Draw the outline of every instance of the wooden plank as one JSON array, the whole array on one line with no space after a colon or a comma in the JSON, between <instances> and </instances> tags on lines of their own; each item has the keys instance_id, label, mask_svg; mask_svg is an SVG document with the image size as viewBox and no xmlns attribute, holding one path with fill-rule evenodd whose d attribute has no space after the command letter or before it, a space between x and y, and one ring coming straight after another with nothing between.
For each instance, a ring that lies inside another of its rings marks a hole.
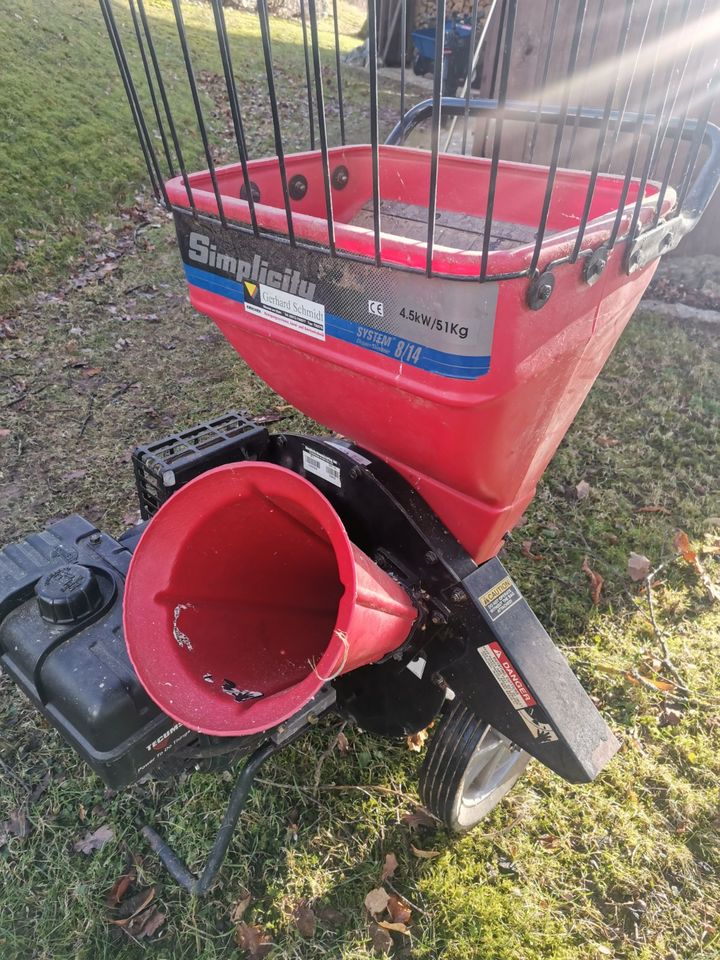
<instances>
[{"instance_id":1,"label":"wooden plank","mask_svg":"<svg viewBox=\"0 0 720 960\"><path fill-rule=\"evenodd\" d=\"M466 250L481 250L485 227L485 218L473 216L454 211L437 210L435 242L440 245ZM425 243L427 236L427 207L395 201L381 201L381 232ZM534 241L534 228L521 224L513 224L492 220L491 249L508 249ZM373 207L370 201L353 218L351 224L373 230Z\"/></svg>"}]
</instances>

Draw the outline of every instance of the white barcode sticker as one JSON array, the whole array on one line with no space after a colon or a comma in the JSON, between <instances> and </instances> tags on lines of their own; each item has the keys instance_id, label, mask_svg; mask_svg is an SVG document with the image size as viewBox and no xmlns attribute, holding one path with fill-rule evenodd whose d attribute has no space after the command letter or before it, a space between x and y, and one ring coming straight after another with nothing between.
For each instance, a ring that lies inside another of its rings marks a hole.
<instances>
[{"instance_id":1,"label":"white barcode sticker","mask_svg":"<svg viewBox=\"0 0 720 960\"><path fill-rule=\"evenodd\" d=\"M338 487L341 487L340 469L338 463L332 459L314 450L303 448L303 466L306 471L322 478Z\"/></svg>"}]
</instances>

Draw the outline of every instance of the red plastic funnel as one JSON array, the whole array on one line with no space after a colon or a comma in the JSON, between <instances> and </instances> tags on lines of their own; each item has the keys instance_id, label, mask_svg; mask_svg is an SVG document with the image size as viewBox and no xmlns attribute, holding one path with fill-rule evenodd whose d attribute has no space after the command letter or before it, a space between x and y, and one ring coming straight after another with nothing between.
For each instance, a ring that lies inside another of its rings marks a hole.
<instances>
[{"instance_id":1,"label":"red plastic funnel","mask_svg":"<svg viewBox=\"0 0 720 960\"><path fill-rule=\"evenodd\" d=\"M208 471L178 491L149 523L135 551L127 577L124 607L125 638L132 663L148 694L167 714L194 730L213 735L240 736L271 728L294 714L332 677L377 660L404 643L417 613L405 591L350 541L341 520L327 499L305 479L289 470L272 464L243 462Z\"/></svg>"}]
</instances>

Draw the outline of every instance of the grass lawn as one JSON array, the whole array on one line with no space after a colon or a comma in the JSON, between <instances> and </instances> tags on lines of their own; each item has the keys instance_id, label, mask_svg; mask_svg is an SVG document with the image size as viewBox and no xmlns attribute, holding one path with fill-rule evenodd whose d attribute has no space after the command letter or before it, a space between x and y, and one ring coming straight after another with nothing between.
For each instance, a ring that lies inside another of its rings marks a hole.
<instances>
[{"instance_id":1,"label":"grass lawn","mask_svg":"<svg viewBox=\"0 0 720 960\"><path fill-rule=\"evenodd\" d=\"M0 189L0 316L29 295L40 280L46 283L68 271L85 245L87 220L131 202L138 183L147 176L118 71L97 0L15 0L0 24L0 62L7 65L0 88L0 154L3 168ZM273 143L265 83L264 63L257 16L228 9L226 15L251 157L268 155ZM199 163L199 140L170 0L145 0L146 9L186 162L191 169ZM272 29L274 65L286 150L307 148L307 110L300 22L275 20ZM193 62L200 79L202 107L210 127L226 121L214 115L213 80L222 70L210 4L185 2L182 6ZM351 141L367 123L364 77L346 69L344 94L348 102L347 130ZM146 110L151 111L134 42L128 5L115 4L116 17ZM357 6L340 2L343 51L356 47L363 16ZM319 20L319 37L322 56L335 57L332 20ZM332 87L328 76L328 120L331 138L337 135L337 118L333 116Z\"/></svg>"},{"instance_id":2,"label":"grass lawn","mask_svg":"<svg viewBox=\"0 0 720 960\"><path fill-rule=\"evenodd\" d=\"M564 442L503 559L621 739L624 747L595 785L566 785L536 763L483 828L459 840L426 826L413 831L401 818L415 807L419 753L346 727L348 751L328 750L339 724L330 720L269 763L244 815L218 883L206 900L195 901L171 884L139 836L143 822L157 823L193 866L199 865L218 826L231 785L225 776L198 775L167 783L145 782L119 794L106 790L4 677L0 681L0 823L22 808L31 827L0 845L0 956L2 960L209 959L244 956L235 939L234 907L248 890L254 897L243 918L272 937L274 958L366 960L373 955L363 901L378 883L387 853L400 862L391 883L413 905L409 938L398 935L393 956L410 960L718 960L720 890L720 604L712 602L694 567L677 557L671 541L678 527L688 533L710 577L720 579L718 340L715 331L639 316L634 320ZM9 319L0 342L0 537L3 543L75 510L115 534L133 521L135 508L129 453L133 444L231 407L268 411L283 403L249 371L211 325L187 306L171 225L162 214L128 212L141 170L98 15L92 3L19 1L0 26L0 61L12 56L15 95L0 86L0 114L16 118L0 132L13 176L3 178L4 246L20 239L26 268L8 275L1 291ZM105 896L134 856L140 858L138 885L151 888L166 919L154 941L135 941L110 921ZM681 697L665 667L645 594L626 574L631 550L666 565L652 588L654 616L688 694ZM260 53L250 17L228 14L250 84ZM299 76L299 27L278 22L286 75ZM104 825L114 830L112 839L91 856L73 851L75 842ZM51 105L53 122L41 130L42 103L20 109L36 74L53 79L33 95ZM313 936L302 936L293 915L304 899L321 919ZM592 604L583 559L605 579L599 605ZM151 5L155 19L171 28L166 4ZM282 428L303 429L307 421L291 411ZM187 15L201 26L207 10L187 4ZM267 129L256 130L254 145L267 148ZM589 495L578 501L574 487L584 479ZM22 155L32 159L32 173L22 170ZM438 855L417 857L412 846ZM70 270L76 282L59 281Z\"/></svg>"}]
</instances>

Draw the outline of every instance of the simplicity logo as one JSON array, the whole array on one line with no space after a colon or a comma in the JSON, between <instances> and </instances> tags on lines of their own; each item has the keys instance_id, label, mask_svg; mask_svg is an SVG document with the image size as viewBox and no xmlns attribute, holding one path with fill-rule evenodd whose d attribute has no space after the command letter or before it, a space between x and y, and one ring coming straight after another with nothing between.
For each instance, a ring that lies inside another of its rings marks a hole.
<instances>
[{"instance_id":1,"label":"simplicity logo","mask_svg":"<svg viewBox=\"0 0 720 960\"><path fill-rule=\"evenodd\" d=\"M262 284L310 300L314 298L316 284L302 279L299 271L286 267L282 271L271 269L269 262L254 254L252 261L246 261L218 250L216 245L206 236L192 232L189 239L189 259L195 263L206 265L230 275L239 282L248 281L252 284Z\"/></svg>"}]
</instances>

